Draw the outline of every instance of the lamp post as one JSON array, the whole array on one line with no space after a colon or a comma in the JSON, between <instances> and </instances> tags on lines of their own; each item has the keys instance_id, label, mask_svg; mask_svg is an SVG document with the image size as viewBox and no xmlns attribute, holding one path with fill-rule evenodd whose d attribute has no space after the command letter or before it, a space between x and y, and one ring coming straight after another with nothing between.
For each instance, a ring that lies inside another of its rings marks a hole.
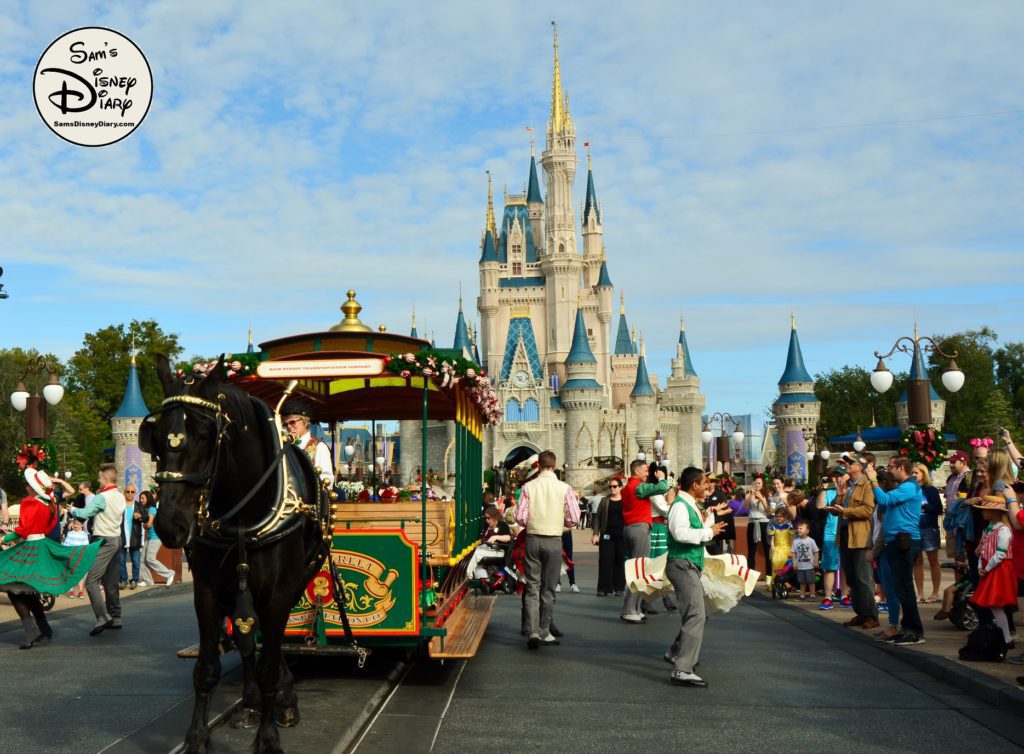
<instances>
[{"instance_id":1,"label":"lamp post","mask_svg":"<svg viewBox=\"0 0 1024 754\"><path fill-rule=\"evenodd\" d=\"M856 438L853 443L853 447L856 453L860 453L865 449L866 445L861 435L861 429L858 425Z\"/></svg>"},{"instance_id":2,"label":"lamp post","mask_svg":"<svg viewBox=\"0 0 1024 754\"><path fill-rule=\"evenodd\" d=\"M29 360L25 370L19 378L15 391L10 396L11 403L17 411L26 413L26 432L28 439L46 439L47 435L46 404L57 405L63 398L64 388L60 385L55 368L44 356L38 356ZM42 388L40 397L40 386L44 370L49 372L49 382ZM34 391L30 394L26 385L26 380L29 376L33 379Z\"/></svg>"},{"instance_id":3,"label":"lamp post","mask_svg":"<svg viewBox=\"0 0 1024 754\"><path fill-rule=\"evenodd\" d=\"M345 466L347 470L349 483L351 482L353 473L352 464L355 452L355 448L351 443L351 438L349 438L344 446L343 451L346 462Z\"/></svg>"},{"instance_id":4,"label":"lamp post","mask_svg":"<svg viewBox=\"0 0 1024 754\"><path fill-rule=\"evenodd\" d=\"M728 468L731 474L731 450L728 436L726 432L725 422L728 421L733 424L732 440L742 449L741 443L746 435L740 430L740 424L728 413L717 412L709 417L703 428L701 435L703 442L708 446L708 456L710 465L711 452L710 445L713 438L715 442L715 455L722 464L723 472ZM716 421L720 423L721 435L716 438L711 428Z\"/></svg>"},{"instance_id":5,"label":"lamp post","mask_svg":"<svg viewBox=\"0 0 1024 754\"><path fill-rule=\"evenodd\" d=\"M894 377L883 361L898 350L907 353L912 353L912 372L917 375L909 380L907 385L908 407L908 424L913 426L930 424L932 420L931 405L931 387L924 365L922 352L934 352L950 360L948 365L941 377L944 387L952 393L959 391L964 384L965 376L954 361L958 353L946 354L931 337L920 336L915 323L913 338L903 336L897 339L891 350L882 356L877 350L874 354L878 359L878 363L870 378L871 385L878 393L885 393L892 385Z\"/></svg>"},{"instance_id":6,"label":"lamp post","mask_svg":"<svg viewBox=\"0 0 1024 754\"><path fill-rule=\"evenodd\" d=\"M824 474L828 459L830 458L831 453L827 446L827 438L817 432L816 430L808 427L802 429L805 442L808 448L807 455L808 460L815 459L813 468L818 478ZM808 464L809 471L812 467ZM819 443L822 448L819 450Z\"/></svg>"}]
</instances>

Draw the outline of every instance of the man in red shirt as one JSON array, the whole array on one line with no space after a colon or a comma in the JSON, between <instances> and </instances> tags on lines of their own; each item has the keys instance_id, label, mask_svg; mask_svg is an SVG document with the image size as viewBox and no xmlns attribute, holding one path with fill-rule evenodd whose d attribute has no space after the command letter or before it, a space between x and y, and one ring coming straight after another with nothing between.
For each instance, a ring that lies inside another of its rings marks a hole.
<instances>
[{"instance_id":1,"label":"man in red shirt","mask_svg":"<svg viewBox=\"0 0 1024 754\"><path fill-rule=\"evenodd\" d=\"M648 499L654 494L666 494L670 488L662 472L656 472L660 479L656 484L644 481L648 475L648 465L645 461L637 459L630 464L630 478L621 491L624 526L623 535L627 560L642 557L648 557L650 553L650 532L652 521L651 505ZM640 592L628 592L625 599L621 621L638 624L646 621L641 608L643 596Z\"/></svg>"}]
</instances>

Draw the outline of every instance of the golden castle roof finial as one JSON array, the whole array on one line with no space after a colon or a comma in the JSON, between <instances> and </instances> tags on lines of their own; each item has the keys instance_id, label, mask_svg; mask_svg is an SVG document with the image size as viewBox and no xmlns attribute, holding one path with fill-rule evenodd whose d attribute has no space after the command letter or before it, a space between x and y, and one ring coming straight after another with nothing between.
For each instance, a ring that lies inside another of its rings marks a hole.
<instances>
[{"instance_id":1,"label":"golden castle roof finial","mask_svg":"<svg viewBox=\"0 0 1024 754\"><path fill-rule=\"evenodd\" d=\"M681 332L685 331L685 315L683 310L681 308L680 315L680 330Z\"/></svg>"},{"instance_id":2,"label":"golden castle roof finial","mask_svg":"<svg viewBox=\"0 0 1024 754\"><path fill-rule=\"evenodd\" d=\"M493 194L491 174L489 170L487 171L488 183L488 200L486 222L486 231L490 231L493 237L497 240L496 227L493 202Z\"/></svg>"},{"instance_id":3,"label":"golden castle roof finial","mask_svg":"<svg viewBox=\"0 0 1024 754\"><path fill-rule=\"evenodd\" d=\"M587 142L587 163L588 171L592 171L592 157L590 144L591 143Z\"/></svg>"},{"instance_id":4,"label":"golden castle roof finial","mask_svg":"<svg viewBox=\"0 0 1024 754\"><path fill-rule=\"evenodd\" d=\"M645 344L643 333L641 333L639 343L639 355L642 357L646 357Z\"/></svg>"},{"instance_id":5,"label":"golden castle roof finial","mask_svg":"<svg viewBox=\"0 0 1024 754\"><path fill-rule=\"evenodd\" d=\"M345 315L343 320L329 329L333 332L371 332L372 330L361 322L358 316L359 312L362 310L362 306L355 300L356 292L351 289L347 291L347 300L341 305L340 309Z\"/></svg>"},{"instance_id":6,"label":"golden castle roof finial","mask_svg":"<svg viewBox=\"0 0 1024 754\"><path fill-rule=\"evenodd\" d=\"M560 71L560 67L558 51L558 40L557 23L552 20L554 45L554 63L553 72L551 117L549 129L552 134L560 133L566 130L570 123L567 100L563 92Z\"/></svg>"},{"instance_id":7,"label":"golden castle roof finial","mask_svg":"<svg viewBox=\"0 0 1024 754\"><path fill-rule=\"evenodd\" d=\"M620 315L625 315L624 298L624 292L620 290Z\"/></svg>"},{"instance_id":8,"label":"golden castle roof finial","mask_svg":"<svg viewBox=\"0 0 1024 754\"><path fill-rule=\"evenodd\" d=\"M791 329L793 330L797 330L796 326L795 313L791 308Z\"/></svg>"},{"instance_id":9,"label":"golden castle roof finial","mask_svg":"<svg viewBox=\"0 0 1024 754\"><path fill-rule=\"evenodd\" d=\"M416 327L416 321L415 304L413 301L412 308L412 315L411 320L412 318L411 325L414 330Z\"/></svg>"}]
</instances>

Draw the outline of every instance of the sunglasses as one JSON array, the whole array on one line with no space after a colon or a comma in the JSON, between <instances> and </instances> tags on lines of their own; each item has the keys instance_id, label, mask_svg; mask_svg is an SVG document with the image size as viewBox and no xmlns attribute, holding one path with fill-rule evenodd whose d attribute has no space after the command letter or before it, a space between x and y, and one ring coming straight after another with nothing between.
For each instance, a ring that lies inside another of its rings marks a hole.
<instances>
[{"instance_id":1,"label":"sunglasses","mask_svg":"<svg viewBox=\"0 0 1024 754\"><path fill-rule=\"evenodd\" d=\"M299 418L295 418L284 421L285 426L290 426L298 424L303 422L306 420Z\"/></svg>"}]
</instances>

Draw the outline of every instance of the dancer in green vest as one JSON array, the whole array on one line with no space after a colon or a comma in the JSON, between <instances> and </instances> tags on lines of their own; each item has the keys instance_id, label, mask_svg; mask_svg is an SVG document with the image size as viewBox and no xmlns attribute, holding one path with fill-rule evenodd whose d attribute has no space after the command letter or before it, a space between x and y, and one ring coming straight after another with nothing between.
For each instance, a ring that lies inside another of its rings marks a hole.
<instances>
[{"instance_id":1,"label":"dancer in green vest","mask_svg":"<svg viewBox=\"0 0 1024 754\"><path fill-rule=\"evenodd\" d=\"M706 496L706 478L703 470L689 466L680 474L679 493L669 510L668 525L668 562L666 568L666 577L673 586L682 628L664 658L674 666L670 680L673 685L707 688L708 683L694 672L698 662L706 618L706 613L701 575L704 563L705 544L725 528L725 522L712 523L705 521L697 505Z\"/></svg>"}]
</instances>

